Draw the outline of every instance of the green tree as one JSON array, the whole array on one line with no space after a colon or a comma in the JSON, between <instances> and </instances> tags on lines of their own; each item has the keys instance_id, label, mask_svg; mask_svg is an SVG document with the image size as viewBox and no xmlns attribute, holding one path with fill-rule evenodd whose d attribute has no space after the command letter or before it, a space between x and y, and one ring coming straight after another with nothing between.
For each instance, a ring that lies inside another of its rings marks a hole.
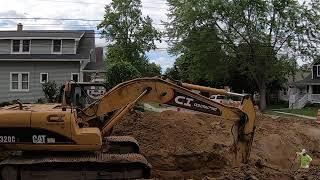
<instances>
[{"instance_id":1,"label":"green tree","mask_svg":"<svg viewBox=\"0 0 320 180\"><path fill-rule=\"evenodd\" d=\"M161 73L161 69L160 65L159 65L155 63L148 63L148 64L144 70L145 71L141 74L145 74L143 75L149 77L159 76Z\"/></svg>"},{"instance_id":2,"label":"green tree","mask_svg":"<svg viewBox=\"0 0 320 180\"><path fill-rule=\"evenodd\" d=\"M42 86L43 94L44 92L45 96L45 97L49 103L51 103L55 102L59 95L59 90L57 85L55 81L49 81L42 84Z\"/></svg>"},{"instance_id":3,"label":"green tree","mask_svg":"<svg viewBox=\"0 0 320 180\"><path fill-rule=\"evenodd\" d=\"M150 63L145 53L156 48L155 41L159 40L160 42L161 33L152 26L152 20L149 16L143 17L141 10L141 0L112 0L111 4L105 6L105 11L104 20L98 25L98 29L101 29L101 34L109 43L107 55L107 61L109 66L113 64L121 61L130 63L139 73L142 76L150 76L159 75L161 71L160 66ZM124 67L116 64L117 67ZM112 78L108 77L110 83L111 79ZM132 70L132 67L128 68Z\"/></svg>"},{"instance_id":4,"label":"green tree","mask_svg":"<svg viewBox=\"0 0 320 180\"><path fill-rule=\"evenodd\" d=\"M106 84L108 89L110 89L118 84L123 83L121 82L127 81L132 79L137 78L141 76L139 72L131 63L122 61L120 61L118 62L113 63L107 68L107 72L106 74L107 80Z\"/></svg>"},{"instance_id":5,"label":"green tree","mask_svg":"<svg viewBox=\"0 0 320 180\"><path fill-rule=\"evenodd\" d=\"M179 68L175 65L173 67L169 68L168 67L164 73L164 75L169 77L170 78L177 80L181 80L182 79L181 77L181 73Z\"/></svg>"},{"instance_id":6,"label":"green tree","mask_svg":"<svg viewBox=\"0 0 320 180\"><path fill-rule=\"evenodd\" d=\"M210 1L204 0L189 0L184 2L177 0L168 0L170 8L169 17L170 21L167 25L168 34L172 43L172 49L184 54L184 51L180 48L190 48L187 46L181 46L181 42L189 39L195 47L200 42L193 38L189 38L193 31L201 28L215 31L217 36L214 42L209 39L208 48L211 44L220 44L221 50L230 58L222 58L226 67L232 61L238 61L240 72L253 81L258 89L260 94L260 108L265 110L266 104L266 92L269 84L292 70L295 58L291 58L297 56L308 59L318 54L316 45L319 41L318 30L320 27L316 20L320 16L317 10L320 6L318 1L313 0L308 4L304 3L300 4L298 0L214 0ZM219 57L213 57L214 62L219 61ZM206 53L202 49L197 52ZM216 49L216 53L220 49Z\"/></svg>"},{"instance_id":7,"label":"green tree","mask_svg":"<svg viewBox=\"0 0 320 180\"><path fill-rule=\"evenodd\" d=\"M181 75L183 80L187 80L192 82L207 81L223 81L227 76L223 73L228 68L225 66L225 62L228 61L225 54L222 50L217 34L217 30L213 27L204 27L198 26L194 28L189 30L182 30L187 33L182 35L181 36L180 40L174 39L171 41L172 45L170 52L175 55L180 55L175 64L176 68L180 68L182 74ZM172 37L180 36L180 32L174 32L169 29L169 35Z\"/></svg>"},{"instance_id":8,"label":"green tree","mask_svg":"<svg viewBox=\"0 0 320 180\"><path fill-rule=\"evenodd\" d=\"M117 62L113 63L109 66L108 66L106 75L107 79L106 84L108 89L110 89L116 85L122 82L130 80L141 76L139 72L131 63L122 61Z\"/></svg>"}]
</instances>

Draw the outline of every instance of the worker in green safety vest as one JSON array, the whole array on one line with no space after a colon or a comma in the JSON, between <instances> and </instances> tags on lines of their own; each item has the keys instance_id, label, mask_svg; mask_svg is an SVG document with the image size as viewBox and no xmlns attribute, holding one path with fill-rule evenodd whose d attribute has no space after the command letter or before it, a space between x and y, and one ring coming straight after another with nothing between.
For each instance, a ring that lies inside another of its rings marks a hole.
<instances>
[{"instance_id":1,"label":"worker in green safety vest","mask_svg":"<svg viewBox=\"0 0 320 180\"><path fill-rule=\"evenodd\" d=\"M301 152L297 152L297 155L300 159L300 168L306 169L310 167L310 164L312 160L312 158L307 154L305 149L301 149L303 150Z\"/></svg>"}]
</instances>

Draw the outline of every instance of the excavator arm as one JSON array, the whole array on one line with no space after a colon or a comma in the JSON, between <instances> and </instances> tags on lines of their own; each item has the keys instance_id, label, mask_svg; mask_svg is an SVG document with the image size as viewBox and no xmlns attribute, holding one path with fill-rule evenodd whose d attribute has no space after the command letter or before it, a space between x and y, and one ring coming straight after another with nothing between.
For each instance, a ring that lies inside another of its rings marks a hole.
<instances>
[{"instance_id":1,"label":"excavator arm","mask_svg":"<svg viewBox=\"0 0 320 180\"><path fill-rule=\"evenodd\" d=\"M209 114L234 122L233 130L234 140L234 164L246 163L249 157L255 128L255 112L249 96L227 92L223 90L188 84L160 78L141 78L122 83L107 92L91 83L81 84L69 82L65 86L62 104L31 104L23 105L20 101L14 102L18 104L2 108L0 114L0 134L2 139L0 147L5 149L23 151L0 162L0 178L5 180L18 179L39 179L40 175L42 179L65 179L69 177L76 179L81 179L85 177L89 179L150 179L151 167L145 158L140 154L138 144L134 138L125 136L108 136L113 128L136 103L151 102L160 103ZM192 89L218 94L237 96L243 98L240 107L229 106L215 102L201 95L194 93ZM98 120L101 124L95 124Z\"/></svg>"},{"instance_id":2,"label":"excavator arm","mask_svg":"<svg viewBox=\"0 0 320 180\"><path fill-rule=\"evenodd\" d=\"M253 140L255 125L255 110L249 96L228 92L222 89L218 89L206 87L166 80L159 78L139 78L119 84L115 87L106 93L103 97L91 104L87 107L78 111L78 122L84 122L90 124L90 122L99 117L103 117L110 113L114 113L101 127L101 135L105 136L110 134L114 125L118 123L127 112L138 102L154 102L183 108L195 111L214 115L230 121L234 122L233 130L234 138L235 165L241 163L245 163L248 161ZM209 92L215 94L220 94L242 97L242 102L240 107L235 107L222 104L213 101L208 98L191 91L192 89Z\"/></svg>"}]
</instances>

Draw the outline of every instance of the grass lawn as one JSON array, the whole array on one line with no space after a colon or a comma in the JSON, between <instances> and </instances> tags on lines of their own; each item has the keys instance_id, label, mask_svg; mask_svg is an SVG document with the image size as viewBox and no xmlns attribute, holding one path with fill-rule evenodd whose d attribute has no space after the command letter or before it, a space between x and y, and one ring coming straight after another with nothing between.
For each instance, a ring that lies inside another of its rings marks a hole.
<instances>
[{"instance_id":1,"label":"grass lawn","mask_svg":"<svg viewBox=\"0 0 320 180\"><path fill-rule=\"evenodd\" d=\"M289 104L288 103L284 104L285 103L281 104L275 104L269 105L267 106L267 110L276 109L283 109L288 108Z\"/></svg>"},{"instance_id":2,"label":"grass lawn","mask_svg":"<svg viewBox=\"0 0 320 180\"><path fill-rule=\"evenodd\" d=\"M317 115L318 109L320 109L319 107L305 107L301 109L285 109L277 110L277 111L290 113L295 114L303 115L307 116L316 117Z\"/></svg>"}]
</instances>

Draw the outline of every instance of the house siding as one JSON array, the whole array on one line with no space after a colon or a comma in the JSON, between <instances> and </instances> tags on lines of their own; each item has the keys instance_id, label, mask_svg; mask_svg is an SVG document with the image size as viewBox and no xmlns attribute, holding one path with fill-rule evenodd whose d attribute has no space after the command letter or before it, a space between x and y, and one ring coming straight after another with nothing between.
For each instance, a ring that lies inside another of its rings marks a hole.
<instances>
[{"instance_id":1,"label":"house siding","mask_svg":"<svg viewBox=\"0 0 320 180\"><path fill-rule=\"evenodd\" d=\"M0 54L10 54L11 52L11 40L0 40Z\"/></svg>"},{"instance_id":2,"label":"house siding","mask_svg":"<svg viewBox=\"0 0 320 180\"><path fill-rule=\"evenodd\" d=\"M71 80L71 73L80 73L80 62L10 62L0 62L0 102L9 101L16 99L20 99L24 102L36 102L40 98L44 97L42 90L42 86L40 82L40 73L48 73L49 81L52 80L56 81L59 86L65 82ZM29 72L29 92L10 92L10 72Z\"/></svg>"},{"instance_id":3,"label":"house siding","mask_svg":"<svg viewBox=\"0 0 320 180\"><path fill-rule=\"evenodd\" d=\"M52 42L52 40L32 40L31 43L31 48L30 53L33 54L51 54Z\"/></svg>"},{"instance_id":4,"label":"house siding","mask_svg":"<svg viewBox=\"0 0 320 180\"><path fill-rule=\"evenodd\" d=\"M30 54L52 54L52 40L48 39L34 39L32 40L31 41L31 45ZM75 40L71 39L65 39L67 40L62 40L62 54L75 54L74 47L75 49ZM11 40L0 40L0 54L11 54Z\"/></svg>"},{"instance_id":5,"label":"house siding","mask_svg":"<svg viewBox=\"0 0 320 180\"><path fill-rule=\"evenodd\" d=\"M94 54L95 46L95 36L94 31L93 31L89 33L85 33L83 37L79 42L78 44L78 48L77 50L78 52L82 52L82 55L89 58L91 53L91 56L90 61L95 61L95 52Z\"/></svg>"},{"instance_id":6,"label":"house siding","mask_svg":"<svg viewBox=\"0 0 320 180\"><path fill-rule=\"evenodd\" d=\"M62 53L65 54L73 54L76 52L74 51L75 45L75 41L73 40L63 40L62 43Z\"/></svg>"}]
</instances>

